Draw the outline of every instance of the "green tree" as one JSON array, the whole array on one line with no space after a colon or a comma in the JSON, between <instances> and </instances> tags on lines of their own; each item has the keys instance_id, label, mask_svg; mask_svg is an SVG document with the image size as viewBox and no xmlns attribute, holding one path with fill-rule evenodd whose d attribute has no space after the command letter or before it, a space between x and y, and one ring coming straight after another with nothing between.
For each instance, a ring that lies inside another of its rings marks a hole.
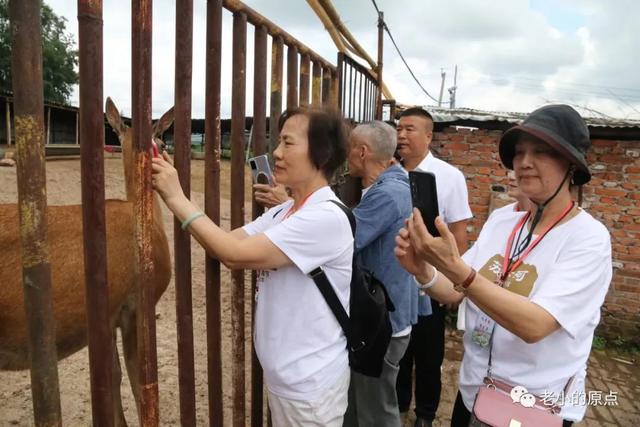
<instances>
[{"instance_id":1,"label":"green tree","mask_svg":"<svg viewBox=\"0 0 640 427\"><path fill-rule=\"evenodd\" d=\"M66 33L66 19L56 15L48 5L43 4L41 11L41 25L43 41L43 47L42 51L43 63L44 97L46 101L58 103L66 103L72 91L73 87L78 81L78 75L76 69L78 62L78 54L73 36ZM8 0L0 0L0 92L12 93L11 66L11 39L8 8Z\"/></svg>"}]
</instances>

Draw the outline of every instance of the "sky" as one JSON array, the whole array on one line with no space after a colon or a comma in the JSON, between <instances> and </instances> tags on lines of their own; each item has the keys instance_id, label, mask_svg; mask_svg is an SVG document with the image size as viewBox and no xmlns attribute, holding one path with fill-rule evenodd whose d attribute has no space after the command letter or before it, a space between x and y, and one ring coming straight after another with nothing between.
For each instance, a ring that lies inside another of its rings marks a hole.
<instances>
[{"instance_id":1,"label":"sky","mask_svg":"<svg viewBox=\"0 0 640 427\"><path fill-rule=\"evenodd\" d=\"M441 72L445 73L444 107L448 107L449 95L447 89L453 86L454 70L457 64L456 106L483 110L528 112L545 103L567 103L576 107L585 115L640 120L640 75L632 59L640 50L640 31L637 26L637 18L640 14L640 2L632 0L504 0L481 1L466 0L376 0L394 39L417 78L430 95L438 99L441 83ZM104 2L104 95L112 97L121 111L128 116L131 111L131 1L109 0ZM173 105L175 32L175 0L155 0L153 4L153 116L158 117ZM280 26L332 63L336 63L336 48L320 21L304 0L245 0L246 4ZM394 98L401 104L430 106L437 105L413 80L389 39L385 34L383 77ZM372 58L377 58L377 15L372 0L333 0L333 4L347 27ZM194 0L193 118L204 118L206 0ZM225 10L223 15L221 112L223 117L229 117L231 108L231 13ZM67 18L67 30L77 38L76 2L65 0L45 0L57 14ZM247 115L251 114L253 72L253 27L248 24L247 47ZM72 106L78 104L78 89L71 97Z\"/></svg>"}]
</instances>

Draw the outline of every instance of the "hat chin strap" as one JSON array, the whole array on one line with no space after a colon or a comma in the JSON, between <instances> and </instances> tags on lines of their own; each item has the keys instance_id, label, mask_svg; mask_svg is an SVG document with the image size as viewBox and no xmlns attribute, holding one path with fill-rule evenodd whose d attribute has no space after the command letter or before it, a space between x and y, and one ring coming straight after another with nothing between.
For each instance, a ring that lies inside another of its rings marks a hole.
<instances>
[{"instance_id":1,"label":"hat chin strap","mask_svg":"<svg viewBox=\"0 0 640 427\"><path fill-rule=\"evenodd\" d=\"M521 245L522 250L528 246L532 238L534 230L540 220L544 210L547 205L556 197L566 181L572 175L574 168L572 165L568 170L563 179L556 190L552 196L542 203L538 203L530 199L529 200L536 205L537 211L532 220L530 228L528 233L526 237L523 241Z\"/></svg>"}]
</instances>

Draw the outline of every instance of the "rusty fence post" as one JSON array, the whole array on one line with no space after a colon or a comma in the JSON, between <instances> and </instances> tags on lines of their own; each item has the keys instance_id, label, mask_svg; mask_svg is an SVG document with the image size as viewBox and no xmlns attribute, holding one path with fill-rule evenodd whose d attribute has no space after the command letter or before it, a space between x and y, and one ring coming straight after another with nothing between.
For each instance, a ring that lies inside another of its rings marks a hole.
<instances>
[{"instance_id":1,"label":"rusty fence post","mask_svg":"<svg viewBox=\"0 0 640 427\"><path fill-rule=\"evenodd\" d=\"M298 50L296 45L288 45L287 50L287 110L299 106L298 95Z\"/></svg>"},{"instance_id":2,"label":"rusty fence post","mask_svg":"<svg viewBox=\"0 0 640 427\"><path fill-rule=\"evenodd\" d=\"M245 134L246 71L246 53L247 21L245 13L235 12L233 18L232 87L231 152L231 230L235 229L244 225L244 180L245 166L244 162ZM245 350L244 334L245 330L244 293L244 270L239 269L231 271L232 281L232 367L233 427L242 427L245 423Z\"/></svg>"},{"instance_id":3,"label":"rusty fence post","mask_svg":"<svg viewBox=\"0 0 640 427\"><path fill-rule=\"evenodd\" d=\"M153 214L153 197L151 185L150 151L152 135L151 125L152 42L152 5L150 0L133 0L132 8L132 83L132 122L133 142L135 158L134 180L139 193L135 203L136 237L136 254L139 271L137 286L137 353L139 360L140 422L141 426L157 426L159 422L159 406L155 315L155 290L149 285L153 279L153 264L151 258L151 245Z\"/></svg>"},{"instance_id":4,"label":"rusty fence post","mask_svg":"<svg viewBox=\"0 0 640 427\"><path fill-rule=\"evenodd\" d=\"M113 346L115 342L110 322L108 300L106 230L105 215L104 155L103 72L103 38L102 1L78 0L79 39L80 105L79 137L81 153L81 175L85 280L90 374L93 424L97 426L114 426L113 401L113 380L112 376L114 351Z\"/></svg>"},{"instance_id":5,"label":"rusty fence post","mask_svg":"<svg viewBox=\"0 0 640 427\"><path fill-rule=\"evenodd\" d=\"M332 71L327 67L323 67L322 82L322 105L325 107L329 107L331 100L331 91L332 75Z\"/></svg>"},{"instance_id":6,"label":"rusty fence post","mask_svg":"<svg viewBox=\"0 0 640 427\"><path fill-rule=\"evenodd\" d=\"M206 44L205 120L205 213L215 224L220 225L220 162L221 144L220 111L221 76L222 5L222 0L208 0L207 5ZM206 255L205 262L207 343L209 426L222 426L224 421L223 415L221 321L221 267L219 261Z\"/></svg>"},{"instance_id":7,"label":"rusty fence post","mask_svg":"<svg viewBox=\"0 0 640 427\"><path fill-rule=\"evenodd\" d=\"M336 67L338 76L337 78L338 82L337 97L338 95L337 108L344 113L345 103L345 90L346 92L344 81L344 53L338 51L337 58L337 65Z\"/></svg>"},{"instance_id":8,"label":"rusty fence post","mask_svg":"<svg viewBox=\"0 0 640 427\"><path fill-rule=\"evenodd\" d=\"M383 12L379 12L378 21L378 48L377 55L378 53L377 62L377 89L378 89L376 101L376 120L382 120L382 99L383 77L383 55L384 25L384 16Z\"/></svg>"},{"instance_id":9,"label":"rusty fence post","mask_svg":"<svg viewBox=\"0 0 640 427\"><path fill-rule=\"evenodd\" d=\"M174 218L174 245L176 301L176 318L178 353L180 420L182 426L196 426L196 421L194 349L192 295L191 256L191 238L189 232L182 230L180 221ZM193 11L193 0L176 0L175 66L174 113L174 163L178 173L183 191L189 198L190 194L191 126Z\"/></svg>"},{"instance_id":10,"label":"rusty fence post","mask_svg":"<svg viewBox=\"0 0 640 427\"><path fill-rule=\"evenodd\" d=\"M302 54L300 62L300 87L299 100L300 106L304 107L309 106L310 74L310 58L308 54Z\"/></svg>"},{"instance_id":11,"label":"rusty fence post","mask_svg":"<svg viewBox=\"0 0 640 427\"><path fill-rule=\"evenodd\" d=\"M317 108L321 105L321 94L322 78L321 76L322 72L322 68L320 63L316 61L313 61L312 72L312 91L311 101L313 106Z\"/></svg>"},{"instance_id":12,"label":"rusty fence post","mask_svg":"<svg viewBox=\"0 0 640 427\"><path fill-rule=\"evenodd\" d=\"M267 29L263 26L257 26L254 32L254 63L253 106L253 119L252 146L254 155L263 155L266 151L266 97L267 75ZM259 427L263 425L263 372L252 344L251 379L251 427ZM264 209L252 197L252 218L255 219L263 213ZM257 277L255 271L252 271L252 291L251 295L255 295L257 289L256 284ZM252 297L252 332L255 327L255 299Z\"/></svg>"},{"instance_id":13,"label":"rusty fence post","mask_svg":"<svg viewBox=\"0 0 640 427\"><path fill-rule=\"evenodd\" d=\"M20 215L20 231L22 247L22 274L25 306L29 335L29 350L31 369L31 385L35 426L61 426L61 416L53 308L51 302L51 271L46 240L47 226L46 182L44 140L44 112L40 14L41 4L39 0L11 0L9 4L10 27L12 43L12 63L16 152L17 156L18 203Z\"/></svg>"},{"instance_id":14,"label":"rusty fence post","mask_svg":"<svg viewBox=\"0 0 640 427\"><path fill-rule=\"evenodd\" d=\"M335 109L339 109L339 93L338 95L339 87L339 81L337 72L333 72L331 76L329 92L329 100L331 108Z\"/></svg>"},{"instance_id":15,"label":"rusty fence post","mask_svg":"<svg viewBox=\"0 0 640 427\"><path fill-rule=\"evenodd\" d=\"M282 110L283 67L284 57L284 45L282 37L275 37L272 39L271 68L270 111L269 120L269 145L268 150L271 154L277 146L279 133L278 128L278 123Z\"/></svg>"}]
</instances>

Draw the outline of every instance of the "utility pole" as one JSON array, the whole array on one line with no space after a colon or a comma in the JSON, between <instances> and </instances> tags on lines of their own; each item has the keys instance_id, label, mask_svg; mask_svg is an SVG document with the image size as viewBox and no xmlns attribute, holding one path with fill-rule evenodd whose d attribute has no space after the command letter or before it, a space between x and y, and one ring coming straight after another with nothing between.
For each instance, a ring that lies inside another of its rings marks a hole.
<instances>
[{"instance_id":1,"label":"utility pole","mask_svg":"<svg viewBox=\"0 0 640 427\"><path fill-rule=\"evenodd\" d=\"M382 94L383 82L382 78L383 66L383 47L384 23L383 12L379 12L378 19L378 49L377 68L378 88L376 102L376 114L375 116L376 120L382 120Z\"/></svg>"},{"instance_id":2,"label":"utility pole","mask_svg":"<svg viewBox=\"0 0 640 427\"><path fill-rule=\"evenodd\" d=\"M449 106L451 109L455 108L455 101L457 86L457 65L455 66L454 77L454 82L453 86L448 89L448 91L450 95L450 99Z\"/></svg>"},{"instance_id":3,"label":"utility pole","mask_svg":"<svg viewBox=\"0 0 640 427\"><path fill-rule=\"evenodd\" d=\"M442 78L440 91L438 101L438 107L441 107L445 81L446 72L441 67L441 78Z\"/></svg>"}]
</instances>

